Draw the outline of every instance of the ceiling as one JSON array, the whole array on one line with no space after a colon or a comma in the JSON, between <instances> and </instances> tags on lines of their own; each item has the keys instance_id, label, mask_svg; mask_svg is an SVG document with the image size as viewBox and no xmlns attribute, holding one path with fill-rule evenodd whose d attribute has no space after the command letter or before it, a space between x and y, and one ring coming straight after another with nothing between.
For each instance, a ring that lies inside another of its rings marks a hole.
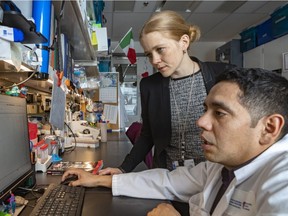
<instances>
[{"instance_id":1,"label":"ceiling","mask_svg":"<svg viewBox=\"0 0 288 216\"><path fill-rule=\"evenodd\" d=\"M162 1L157 0L143 1L134 0L126 1L118 1L104 0L105 4L103 14L107 23L103 26L107 27L108 38L111 38L111 41L119 41L132 26L134 40L138 42L139 32L147 19L154 13L157 8L161 8L161 10L173 10L178 12L185 18L188 23L199 25L201 32L201 37L200 41L211 42L227 42L233 39L240 38L239 33L248 27L259 24L268 19L273 11L279 7L287 3L287 1L248 1L208 1L204 0L200 1L175 1L170 0ZM188 8L191 12L185 12Z\"/></svg>"}]
</instances>

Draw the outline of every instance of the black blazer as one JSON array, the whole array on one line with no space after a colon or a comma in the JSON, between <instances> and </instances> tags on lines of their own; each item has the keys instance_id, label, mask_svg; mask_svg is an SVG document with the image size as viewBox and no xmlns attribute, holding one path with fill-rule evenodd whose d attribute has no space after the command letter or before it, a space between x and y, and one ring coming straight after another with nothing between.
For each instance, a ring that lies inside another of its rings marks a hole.
<instances>
[{"instance_id":1,"label":"black blazer","mask_svg":"<svg viewBox=\"0 0 288 216\"><path fill-rule=\"evenodd\" d=\"M152 148L154 145L153 167L157 168L166 168L166 153L165 149L171 141L171 115L170 104L169 81L169 77L163 77L159 72L142 79L140 83L141 105L141 114L143 126L139 137L130 152L126 157L122 164L119 168L126 172L132 171L138 164L144 160L146 155ZM204 78L207 94L215 82L215 78L226 69L235 66L224 63L216 62L202 62L192 56L192 60L197 62L199 65Z\"/></svg>"}]
</instances>

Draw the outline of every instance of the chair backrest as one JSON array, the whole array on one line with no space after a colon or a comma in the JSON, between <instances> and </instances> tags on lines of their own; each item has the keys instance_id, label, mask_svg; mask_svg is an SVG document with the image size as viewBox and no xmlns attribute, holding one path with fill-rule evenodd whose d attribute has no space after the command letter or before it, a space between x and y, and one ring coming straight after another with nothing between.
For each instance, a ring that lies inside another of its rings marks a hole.
<instances>
[{"instance_id":1,"label":"chair backrest","mask_svg":"<svg viewBox=\"0 0 288 216\"><path fill-rule=\"evenodd\" d=\"M136 139L140 136L142 125L142 123L138 122L133 122L129 127L126 132L126 135L129 139L133 145L138 140ZM150 170L153 166L153 158L152 151L153 150L149 151L145 158L144 162L145 162L146 165Z\"/></svg>"}]
</instances>

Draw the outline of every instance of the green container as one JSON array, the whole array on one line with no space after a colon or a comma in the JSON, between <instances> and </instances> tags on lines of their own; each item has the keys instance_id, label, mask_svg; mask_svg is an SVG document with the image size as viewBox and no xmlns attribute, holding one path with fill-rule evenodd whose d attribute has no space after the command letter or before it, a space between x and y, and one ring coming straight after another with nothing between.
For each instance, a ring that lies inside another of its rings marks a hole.
<instances>
[{"instance_id":1,"label":"green container","mask_svg":"<svg viewBox=\"0 0 288 216\"><path fill-rule=\"evenodd\" d=\"M288 32L288 4L286 4L271 14L272 24L272 34L273 38L277 38L287 34Z\"/></svg>"}]
</instances>

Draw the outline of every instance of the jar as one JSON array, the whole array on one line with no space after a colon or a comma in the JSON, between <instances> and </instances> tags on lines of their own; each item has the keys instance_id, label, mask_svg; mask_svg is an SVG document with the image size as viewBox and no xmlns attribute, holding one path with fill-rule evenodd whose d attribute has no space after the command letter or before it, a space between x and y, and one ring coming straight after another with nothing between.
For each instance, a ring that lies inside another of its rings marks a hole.
<instances>
[{"instance_id":1,"label":"jar","mask_svg":"<svg viewBox=\"0 0 288 216\"><path fill-rule=\"evenodd\" d=\"M58 155L58 141L54 140L53 139L50 143L51 147L51 155L54 154Z\"/></svg>"},{"instance_id":2,"label":"jar","mask_svg":"<svg viewBox=\"0 0 288 216\"><path fill-rule=\"evenodd\" d=\"M41 146L45 143L45 140L42 140L40 141L34 145L33 146L34 150L35 149L36 154L36 158L41 158L41 149L40 151Z\"/></svg>"},{"instance_id":3,"label":"jar","mask_svg":"<svg viewBox=\"0 0 288 216\"><path fill-rule=\"evenodd\" d=\"M44 144L40 147L41 155L41 163L43 164L47 161L48 157L48 144Z\"/></svg>"}]
</instances>

